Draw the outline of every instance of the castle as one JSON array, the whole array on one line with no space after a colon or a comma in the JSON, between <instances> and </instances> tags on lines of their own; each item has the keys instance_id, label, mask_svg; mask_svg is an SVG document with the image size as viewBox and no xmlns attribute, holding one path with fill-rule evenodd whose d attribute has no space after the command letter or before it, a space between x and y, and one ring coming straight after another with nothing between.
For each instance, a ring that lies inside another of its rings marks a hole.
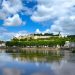
<instances>
[{"instance_id":1,"label":"castle","mask_svg":"<svg viewBox=\"0 0 75 75\"><path fill-rule=\"evenodd\" d=\"M23 36L15 37L16 38L20 40L21 39L36 39L34 40L39 39L47 39L53 37L62 37L60 33L55 35L52 33L43 33L45 34L39 33L41 34L31 34Z\"/></svg>"}]
</instances>

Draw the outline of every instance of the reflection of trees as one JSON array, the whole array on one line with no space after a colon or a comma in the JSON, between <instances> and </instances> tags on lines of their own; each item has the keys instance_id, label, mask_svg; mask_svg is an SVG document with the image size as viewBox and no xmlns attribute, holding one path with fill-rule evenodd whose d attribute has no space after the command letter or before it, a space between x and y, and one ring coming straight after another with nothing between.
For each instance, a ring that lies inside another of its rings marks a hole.
<instances>
[{"instance_id":1,"label":"reflection of trees","mask_svg":"<svg viewBox=\"0 0 75 75\"><path fill-rule=\"evenodd\" d=\"M74 63L75 63L75 53L70 53L69 56L68 61Z\"/></svg>"},{"instance_id":2,"label":"reflection of trees","mask_svg":"<svg viewBox=\"0 0 75 75\"><path fill-rule=\"evenodd\" d=\"M38 52L36 53L31 52L33 53L29 52L31 53L11 53L11 55L12 55L14 59L24 61L38 62L46 62L59 61L62 57L63 56L59 53L55 52L41 53Z\"/></svg>"},{"instance_id":3,"label":"reflection of trees","mask_svg":"<svg viewBox=\"0 0 75 75\"><path fill-rule=\"evenodd\" d=\"M74 63L75 63L75 53L70 52L72 51L65 50L61 52L64 52L62 53L63 55L63 59L69 62Z\"/></svg>"}]
</instances>

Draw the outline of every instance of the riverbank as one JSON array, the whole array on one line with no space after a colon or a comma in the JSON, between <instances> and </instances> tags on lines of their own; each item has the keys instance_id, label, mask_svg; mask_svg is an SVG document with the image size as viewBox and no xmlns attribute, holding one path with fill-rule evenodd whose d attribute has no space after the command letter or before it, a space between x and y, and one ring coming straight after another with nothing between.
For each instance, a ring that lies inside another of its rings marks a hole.
<instances>
[{"instance_id":1,"label":"riverbank","mask_svg":"<svg viewBox=\"0 0 75 75\"><path fill-rule=\"evenodd\" d=\"M23 50L41 50L39 51L48 50L48 51L55 50L59 50L60 48L48 47L39 47L41 48L37 47L33 47L29 48L25 47L26 48L20 48Z\"/></svg>"},{"instance_id":2,"label":"riverbank","mask_svg":"<svg viewBox=\"0 0 75 75\"><path fill-rule=\"evenodd\" d=\"M17 52L15 53L20 52L38 52L36 51L41 52L47 52L54 51L67 50L71 51L75 50L75 48L71 48L61 47L18 47L14 46L16 47L0 47L0 50L6 50L8 52Z\"/></svg>"},{"instance_id":3,"label":"riverbank","mask_svg":"<svg viewBox=\"0 0 75 75\"><path fill-rule=\"evenodd\" d=\"M46 46L40 47L33 47L35 46L31 47L30 46L26 47L19 47L15 46L9 47L3 46L5 47L0 47L0 49L15 49L28 50L58 50L65 49L66 50L75 49L75 47L63 47L65 46L59 47L54 47L56 46L52 47L44 47Z\"/></svg>"},{"instance_id":4,"label":"riverbank","mask_svg":"<svg viewBox=\"0 0 75 75\"><path fill-rule=\"evenodd\" d=\"M60 48L52 47L6 47L6 51L9 52L17 52L15 53L20 52L38 52L36 51L40 52L44 52L45 50L45 52L56 51L60 50Z\"/></svg>"}]
</instances>

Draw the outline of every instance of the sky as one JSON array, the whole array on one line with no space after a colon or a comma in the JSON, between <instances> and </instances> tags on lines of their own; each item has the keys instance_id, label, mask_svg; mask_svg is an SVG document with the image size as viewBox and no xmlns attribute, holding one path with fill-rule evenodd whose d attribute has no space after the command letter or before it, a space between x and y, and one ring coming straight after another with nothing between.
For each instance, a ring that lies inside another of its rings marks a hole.
<instances>
[{"instance_id":1,"label":"sky","mask_svg":"<svg viewBox=\"0 0 75 75\"><path fill-rule=\"evenodd\" d=\"M62 35L75 35L75 0L0 0L0 40L9 40L13 38L14 36L17 37L21 35L24 36L28 34L37 33L53 33L55 34L61 32Z\"/></svg>"}]
</instances>

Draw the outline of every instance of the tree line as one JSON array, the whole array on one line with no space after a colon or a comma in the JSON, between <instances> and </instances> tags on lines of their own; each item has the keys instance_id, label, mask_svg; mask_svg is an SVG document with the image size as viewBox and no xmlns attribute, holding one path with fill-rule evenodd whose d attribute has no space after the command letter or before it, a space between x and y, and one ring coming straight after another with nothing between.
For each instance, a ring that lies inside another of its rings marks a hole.
<instances>
[{"instance_id":1,"label":"tree line","mask_svg":"<svg viewBox=\"0 0 75 75\"><path fill-rule=\"evenodd\" d=\"M6 42L6 46L17 46L21 47L32 46L36 46L37 47L42 46L46 46L50 47L57 46L57 45L64 46L65 42L66 41L75 42L75 37L74 36L72 37L73 36L70 36L66 37L52 37L45 39L36 39L28 38L30 39L24 38L26 39L20 39L14 38L10 41L8 41Z\"/></svg>"}]
</instances>

